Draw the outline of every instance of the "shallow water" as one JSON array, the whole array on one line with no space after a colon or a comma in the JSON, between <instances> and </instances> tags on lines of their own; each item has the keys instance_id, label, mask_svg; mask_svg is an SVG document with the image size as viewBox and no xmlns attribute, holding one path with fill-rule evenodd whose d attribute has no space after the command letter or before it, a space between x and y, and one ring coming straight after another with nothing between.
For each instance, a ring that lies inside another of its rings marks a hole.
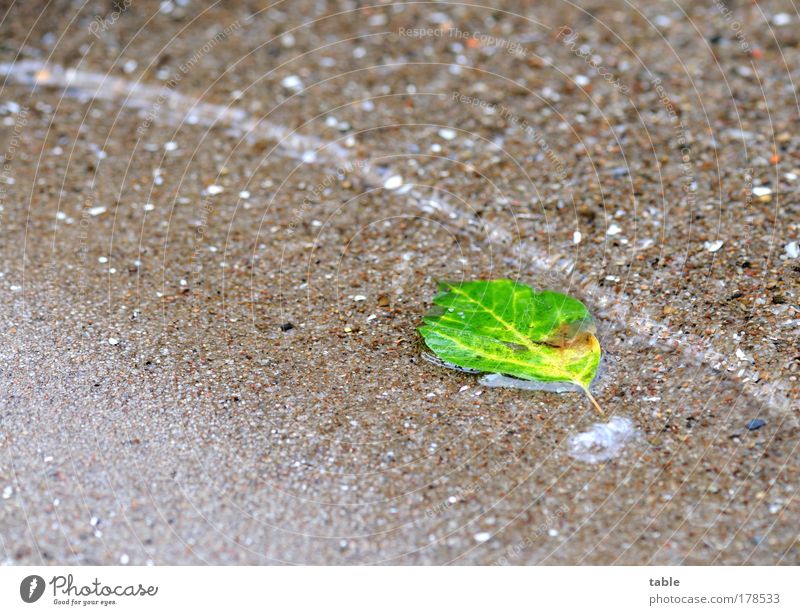
<instances>
[{"instance_id":1,"label":"shallow water","mask_svg":"<svg viewBox=\"0 0 800 615\"><path fill-rule=\"evenodd\" d=\"M510 388L529 391L542 391L556 393L562 393L573 392L584 393L579 385L567 382L543 382L524 380L500 374L487 374L479 380L480 384L489 387L497 387Z\"/></svg>"},{"instance_id":2,"label":"shallow water","mask_svg":"<svg viewBox=\"0 0 800 615\"><path fill-rule=\"evenodd\" d=\"M591 430L569 437L568 446L569 455L577 460L589 463L598 463L608 461L620 455L626 447L638 437L639 433L631 419L624 417L614 416L606 423L595 423Z\"/></svg>"}]
</instances>

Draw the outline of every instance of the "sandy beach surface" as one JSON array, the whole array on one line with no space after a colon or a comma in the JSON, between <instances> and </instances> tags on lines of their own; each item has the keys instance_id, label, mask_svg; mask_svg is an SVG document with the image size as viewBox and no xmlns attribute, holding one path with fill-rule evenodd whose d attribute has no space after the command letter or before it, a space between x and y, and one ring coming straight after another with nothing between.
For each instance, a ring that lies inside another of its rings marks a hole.
<instances>
[{"instance_id":1,"label":"sandy beach surface","mask_svg":"<svg viewBox=\"0 0 800 615\"><path fill-rule=\"evenodd\" d=\"M678 4L667 1L494 3L222 2L138 1L126 3L16 3L2 16L0 62L0 561L11 564L799 564L800 146L798 119L800 16L789 1ZM508 278L578 296L595 315L604 358L593 392L606 411L601 418L582 395L497 388L427 361L417 329L441 279Z\"/></svg>"}]
</instances>

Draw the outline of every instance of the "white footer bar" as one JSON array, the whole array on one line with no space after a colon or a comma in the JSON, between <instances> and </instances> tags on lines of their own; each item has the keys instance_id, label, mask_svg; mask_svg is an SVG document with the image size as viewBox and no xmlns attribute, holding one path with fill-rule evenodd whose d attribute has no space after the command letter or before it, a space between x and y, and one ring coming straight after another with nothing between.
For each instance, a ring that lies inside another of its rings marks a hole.
<instances>
[{"instance_id":1,"label":"white footer bar","mask_svg":"<svg viewBox=\"0 0 800 615\"><path fill-rule=\"evenodd\" d=\"M193 612L186 609L231 613L310 613L345 612L349 614L470 613L532 613L585 612L622 614L663 613L800 613L800 573L792 567L487 567L361 567L40 567L0 567L0 613L168 613Z\"/></svg>"}]
</instances>

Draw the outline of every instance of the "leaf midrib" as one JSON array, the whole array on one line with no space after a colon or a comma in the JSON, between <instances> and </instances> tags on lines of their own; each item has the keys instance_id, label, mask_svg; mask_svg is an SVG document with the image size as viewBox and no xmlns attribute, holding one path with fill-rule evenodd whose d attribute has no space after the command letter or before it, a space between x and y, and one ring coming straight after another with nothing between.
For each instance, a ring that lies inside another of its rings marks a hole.
<instances>
[{"instance_id":1,"label":"leaf midrib","mask_svg":"<svg viewBox=\"0 0 800 615\"><path fill-rule=\"evenodd\" d=\"M469 301L477 305L490 314L525 345L530 351L535 351L536 347L536 343L522 333L514 326L503 318L493 310L481 302L480 300L476 299L457 287L451 285L450 291L465 298ZM512 289L512 299L516 294L515 289Z\"/></svg>"}]
</instances>

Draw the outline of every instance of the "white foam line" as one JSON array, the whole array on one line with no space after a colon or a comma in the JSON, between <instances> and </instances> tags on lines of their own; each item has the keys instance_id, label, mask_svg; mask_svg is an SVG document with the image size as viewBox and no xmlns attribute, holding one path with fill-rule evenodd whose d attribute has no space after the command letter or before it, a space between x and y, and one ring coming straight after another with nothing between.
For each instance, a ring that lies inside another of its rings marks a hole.
<instances>
[{"instance_id":1,"label":"white foam line","mask_svg":"<svg viewBox=\"0 0 800 615\"><path fill-rule=\"evenodd\" d=\"M186 121L190 117L190 123L208 127L221 123L233 126L244 134L251 134L278 142L283 153L293 158L301 158L306 152L326 149L342 159L349 155L340 145L297 133L285 127L255 118L245 110L234 106L206 103L178 92L168 86L167 82L159 86L133 81L120 77L69 68L36 60L26 60L13 63L0 63L0 75L12 81L33 87L51 87L64 88L66 94L77 98L98 99L114 101L123 100L126 106L139 109L154 108L154 120Z\"/></svg>"},{"instance_id":2,"label":"white foam line","mask_svg":"<svg viewBox=\"0 0 800 615\"><path fill-rule=\"evenodd\" d=\"M163 121L165 110L172 121L184 121L190 116L193 122L208 127L221 123L228 124L247 134L275 141L279 144L276 151L294 159L303 159L308 152L316 152L315 161L340 165L354 163L351 152L337 143L297 133L287 128L254 117L245 110L237 107L206 103L175 91L166 85L155 86L95 72L71 69L35 60L0 64L0 75L11 81L35 87L57 87L65 89L65 94L80 98L97 98L105 100L122 100L125 105L141 109L160 104L154 119ZM739 362L718 351L707 341L696 335L671 331L668 326L658 321L637 307L641 315L630 316L630 297L619 291L608 291L581 275L575 276L575 262L561 255L550 256L530 245L522 245L524 261L517 260L517 265L531 265L537 270L556 273L596 300L595 305L599 315L649 341L650 345L663 344L682 353L682 358L694 365L709 364L714 370L731 372L746 383L758 384L757 388L767 394L767 403L789 407L788 385L780 380L769 383L761 383L755 371L740 367ZM375 184L397 173L387 168L380 173L368 165L352 165L369 182ZM510 241L514 236L504 227L481 220L481 225L491 238ZM435 207L453 219L472 220L469 216L444 200L437 198ZM431 212L431 200L411 189L412 205L424 212Z\"/></svg>"}]
</instances>

